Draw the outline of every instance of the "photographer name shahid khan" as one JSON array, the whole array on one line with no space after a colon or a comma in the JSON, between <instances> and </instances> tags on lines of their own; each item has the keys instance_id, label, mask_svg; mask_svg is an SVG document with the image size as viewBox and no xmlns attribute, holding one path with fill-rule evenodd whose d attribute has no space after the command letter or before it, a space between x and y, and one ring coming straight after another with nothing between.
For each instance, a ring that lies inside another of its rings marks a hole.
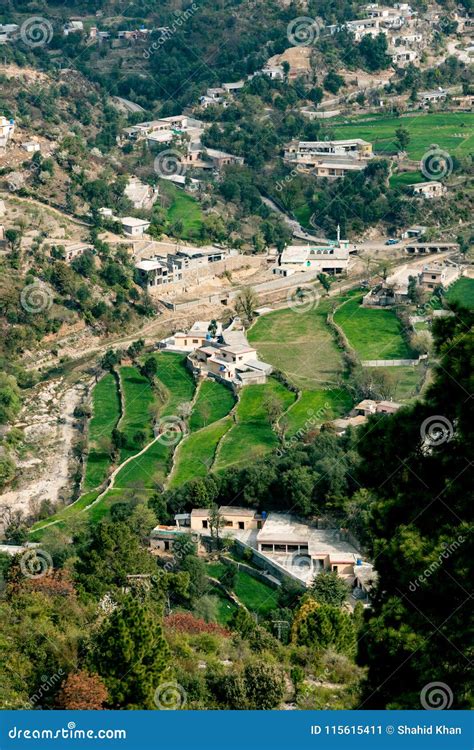
<instances>
[{"instance_id":1,"label":"photographer name shahid khan","mask_svg":"<svg viewBox=\"0 0 474 750\"><path fill-rule=\"evenodd\" d=\"M409 725L399 725L396 732L400 735L461 735L462 731L461 727L455 727L444 725L431 726L423 725L407 726Z\"/></svg>"}]
</instances>

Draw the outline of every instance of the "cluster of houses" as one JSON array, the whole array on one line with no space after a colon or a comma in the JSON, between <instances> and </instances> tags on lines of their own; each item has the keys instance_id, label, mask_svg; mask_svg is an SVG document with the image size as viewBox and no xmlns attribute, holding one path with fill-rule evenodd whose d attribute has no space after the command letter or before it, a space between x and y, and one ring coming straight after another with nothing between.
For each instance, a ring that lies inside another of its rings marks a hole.
<instances>
[{"instance_id":1,"label":"cluster of houses","mask_svg":"<svg viewBox=\"0 0 474 750\"><path fill-rule=\"evenodd\" d=\"M157 255L137 261L135 266L138 277L141 283L148 288L153 288L184 281L189 277L190 282L196 273L205 274L212 271L212 264L224 261L229 258L237 255L239 251L215 246L194 247L181 245L175 252L164 255Z\"/></svg>"},{"instance_id":2,"label":"cluster of houses","mask_svg":"<svg viewBox=\"0 0 474 750\"><path fill-rule=\"evenodd\" d=\"M279 254L278 259L272 270L273 274L280 276L287 277L297 273L309 272L313 275L320 273L331 275L339 275L345 272L348 267L351 248L349 240L340 240L340 229L338 226L337 235L337 240L318 245L289 245Z\"/></svg>"},{"instance_id":3,"label":"cluster of houses","mask_svg":"<svg viewBox=\"0 0 474 750\"><path fill-rule=\"evenodd\" d=\"M319 528L304 522L289 513L265 512L260 513L254 509L234 506L221 506L219 510L220 524L220 536L229 538L252 552L252 562L279 581L290 578L304 587L309 587L317 575L324 571L336 572L348 585L357 599L366 599L376 581L376 574L371 563L364 560L357 541L343 528ZM174 526L157 526L151 531L150 545L152 549L165 553L172 551L174 543L185 534L190 534L205 547L210 542L212 521L210 509L198 508L187 514L176 515Z\"/></svg>"},{"instance_id":4,"label":"cluster of houses","mask_svg":"<svg viewBox=\"0 0 474 750\"><path fill-rule=\"evenodd\" d=\"M342 177L348 173L365 169L369 161L373 157L372 144L362 139L353 139L314 141L292 141L285 146L284 161L291 166L301 171L310 172L316 176L331 179Z\"/></svg>"},{"instance_id":5,"label":"cluster of houses","mask_svg":"<svg viewBox=\"0 0 474 750\"><path fill-rule=\"evenodd\" d=\"M210 377L227 384L235 390L250 384L263 384L272 372L272 366L259 360L256 349L249 344L239 319L235 318L229 327L224 330L219 323L212 327L210 321L197 321L188 332L178 331L172 336L159 343L161 347L171 351L187 352L187 366L199 377Z\"/></svg>"},{"instance_id":6,"label":"cluster of houses","mask_svg":"<svg viewBox=\"0 0 474 750\"><path fill-rule=\"evenodd\" d=\"M180 169L174 170L176 174L161 174L160 177L182 184L186 183L183 172L190 168L207 171L218 171L228 164L244 164L244 158L223 151L204 147L201 142L201 137L205 127L204 123L196 119L183 114L139 123L123 130L118 142L122 145L128 141L145 141L150 148L157 147L161 149L164 145L173 144L177 147L174 152L174 157L180 161Z\"/></svg>"},{"instance_id":7,"label":"cluster of houses","mask_svg":"<svg viewBox=\"0 0 474 750\"><path fill-rule=\"evenodd\" d=\"M409 301L408 286L410 279L415 279L420 292L430 295L439 288L445 290L461 277L462 270L456 263L452 262L431 261L423 266L420 272L416 275L408 268L384 282L374 286L363 298L363 305L367 307L386 307L405 303Z\"/></svg>"}]
</instances>

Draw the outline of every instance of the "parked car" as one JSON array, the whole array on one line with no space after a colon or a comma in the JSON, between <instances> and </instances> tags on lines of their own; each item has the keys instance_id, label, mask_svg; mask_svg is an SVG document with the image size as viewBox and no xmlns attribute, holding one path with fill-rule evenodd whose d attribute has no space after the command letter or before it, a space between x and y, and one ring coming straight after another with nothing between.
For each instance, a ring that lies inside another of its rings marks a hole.
<instances>
[{"instance_id":1,"label":"parked car","mask_svg":"<svg viewBox=\"0 0 474 750\"><path fill-rule=\"evenodd\" d=\"M389 238L385 243L385 245L394 245L399 243L399 240L394 238Z\"/></svg>"}]
</instances>

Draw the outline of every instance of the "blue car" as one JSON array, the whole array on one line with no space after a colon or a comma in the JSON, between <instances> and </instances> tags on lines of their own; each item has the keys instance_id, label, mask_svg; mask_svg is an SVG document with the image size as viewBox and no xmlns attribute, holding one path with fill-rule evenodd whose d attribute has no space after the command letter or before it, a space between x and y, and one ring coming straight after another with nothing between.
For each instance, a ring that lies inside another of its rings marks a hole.
<instances>
[{"instance_id":1,"label":"blue car","mask_svg":"<svg viewBox=\"0 0 474 750\"><path fill-rule=\"evenodd\" d=\"M385 245L394 245L399 243L399 241L398 239L390 238L385 243Z\"/></svg>"}]
</instances>

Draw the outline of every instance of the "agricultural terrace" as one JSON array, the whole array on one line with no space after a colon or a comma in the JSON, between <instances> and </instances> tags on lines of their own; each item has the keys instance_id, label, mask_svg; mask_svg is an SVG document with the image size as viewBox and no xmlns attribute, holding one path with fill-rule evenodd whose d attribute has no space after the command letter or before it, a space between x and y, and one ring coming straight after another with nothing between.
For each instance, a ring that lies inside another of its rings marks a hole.
<instances>
[{"instance_id":1,"label":"agricultural terrace","mask_svg":"<svg viewBox=\"0 0 474 750\"><path fill-rule=\"evenodd\" d=\"M474 309L474 279L465 277L459 279L451 286L449 288L446 295L447 302L455 302L470 309Z\"/></svg>"},{"instance_id":2,"label":"agricultural terrace","mask_svg":"<svg viewBox=\"0 0 474 750\"><path fill-rule=\"evenodd\" d=\"M177 486L195 477L204 476L211 470L218 445L220 441L233 424L233 420L228 416L236 403L236 399L233 393L229 388L217 381L210 379L204 379L199 385L189 421L189 427L191 434L184 439L175 451L173 472L170 478L169 487Z\"/></svg>"},{"instance_id":3,"label":"agricultural terrace","mask_svg":"<svg viewBox=\"0 0 474 750\"><path fill-rule=\"evenodd\" d=\"M125 439L125 443L120 452L120 463L139 451L143 445L150 441L153 435L152 426L152 409L155 399L152 387L149 379L141 374L135 366L121 366L119 370L121 388L124 407L124 412L118 426Z\"/></svg>"},{"instance_id":4,"label":"agricultural terrace","mask_svg":"<svg viewBox=\"0 0 474 750\"><path fill-rule=\"evenodd\" d=\"M362 116L343 123L332 123L330 128L335 139L352 138L361 138L372 143L376 154L380 155L393 153L398 150L395 133L398 128L402 127L408 130L410 138L406 151L409 158L419 160L430 148L434 144L444 151L459 158L469 155L473 147L474 123L474 115L470 113L457 113L444 112L440 113L418 113L411 115L370 117Z\"/></svg>"},{"instance_id":5,"label":"agricultural terrace","mask_svg":"<svg viewBox=\"0 0 474 750\"><path fill-rule=\"evenodd\" d=\"M405 338L402 325L393 310L365 308L361 305L362 295L352 298L343 303L336 311L334 317L335 322L340 326L361 360L411 359L415 356Z\"/></svg>"},{"instance_id":6,"label":"agricultural terrace","mask_svg":"<svg viewBox=\"0 0 474 750\"><path fill-rule=\"evenodd\" d=\"M248 333L249 342L255 346L262 360L272 364L274 368L284 373L289 380L300 389L316 390L336 384L343 371L342 354L326 321L331 302L324 298L315 308L303 313L296 312L290 309L284 309L272 312L258 318Z\"/></svg>"},{"instance_id":7,"label":"agricultural terrace","mask_svg":"<svg viewBox=\"0 0 474 750\"><path fill-rule=\"evenodd\" d=\"M160 193L164 198L166 208L167 206L167 218L171 225L181 224L182 228L180 235L183 239L192 240L198 239L200 231L203 225L203 214L199 204L194 198L168 181L162 180L159 182L160 188Z\"/></svg>"},{"instance_id":8,"label":"agricultural terrace","mask_svg":"<svg viewBox=\"0 0 474 750\"><path fill-rule=\"evenodd\" d=\"M232 390L214 379L205 379L200 384L189 422L189 428L193 432L209 425L219 420L227 415L236 403L236 399Z\"/></svg>"},{"instance_id":9,"label":"agricultural terrace","mask_svg":"<svg viewBox=\"0 0 474 750\"><path fill-rule=\"evenodd\" d=\"M97 487L106 479L110 462L110 442L112 431L116 426L120 416L120 401L116 379L113 374L109 373L102 377L94 387L92 395L92 416L89 423L88 433L89 445L89 453L87 459L83 486L86 491Z\"/></svg>"},{"instance_id":10,"label":"agricultural terrace","mask_svg":"<svg viewBox=\"0 0 474 750\"><path fill-rule=\"evenodd\" d=\"M250 611L263 616L278 607L278 591L274 589L262 582L254 578L244 570L238 570L236 577L236 584L233 592L241 603ZM228 567L223 562L214 562L207 565L208 574L213 577L221 580Z\"/></svg>"},{"instance_id":11,"label":"agricultural terrace","mask_svg":"<svg viewBox=\"0 0 474 750\"><path fill-rule=\"evenodd\" d=\"M336 343L333 333L327 323L327 316L335 300L322 299L317 307L304 313L297 313L290 309L279 310L258 318L249 332L249 339L257 349L261 358L270 363L284 374L300 391L298 399L289 409L281 421L288 436L343 415L349 411L352 405L350 395L342 388L337 386L343 376L343 364L342 353Z\"/></svg>"},{"instance_id":12,"label":"agricultural terrace","mask_svg":"<svg viewBox=\"0 0 474 750\"><path fill-rule=\"evenodd\" d=\"M272 426L272 422L285 413L295 399L295 394L290 391L281 383L273 378L269 378L265 385L250 385L243 388L240 393L239 401L235 413L235 424L225 435L219 445L212 470L218 471L251 462L265 455L277 446L278 442L277 436Z\"/></svg>"},{"instance_id":13,"label":"agricultural terrace","mask_svg":"<svg viewBox=\"0 0 474 750\"><path fill-rule=\"evenodd\" d=\"M211 471L219 442L231 427L233 422L231 417L227 417L205 427L196 432L189 435L178 447L175 453L174 470L169 483L169 487L175 487L197 477L205 476Z\"/></svg>"},{"instance_id":14,"label":"agricultural terrace","mask_svg":"<svg viewBox=\"0 0 474 750\"><path fill-rule=\"evenodd\" d=\"M163 419L167 417L179 417L182 408L191 402L194 396L195 384L192 376L185 366L185 355L163 352L155 355L157 363L157 379L159 383L161 404L159 410L159 418ZM169 445L166 440L156 438L143 453L132 460L117 474L114 484L114 488L121 488L141 486L147 489L154 489L156 484L164 481L171 467L174 445Z\"/></svg>"}]
</instances>

